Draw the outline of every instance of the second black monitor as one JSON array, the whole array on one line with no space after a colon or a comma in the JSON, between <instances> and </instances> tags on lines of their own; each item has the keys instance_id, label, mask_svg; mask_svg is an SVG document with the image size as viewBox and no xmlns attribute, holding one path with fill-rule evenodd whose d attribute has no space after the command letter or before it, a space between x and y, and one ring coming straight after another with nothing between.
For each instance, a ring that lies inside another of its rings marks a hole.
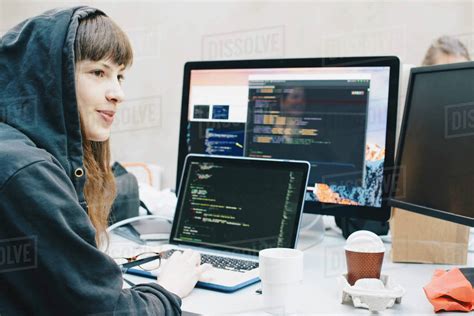
<instances>
[{"instance_id":1,"label":"second black monitor","mask_svg":"<svg viewBox=\"0 0 474 316\"><path fill-rule=\"evenodd\" d=\"M474 227L474 145L474 62L413 68L411 73L403 122L401 130L396 165L397 175L394 180L390 202L392 206Z\"/></svg>"},{"instance_id":2,"label":"second black monitor","mask_svg":"<svg viewBox=\"0 0 474 316\"><path fill-rule=\"evenodd\" d=\"M389 175L393 163L396 107L398 91L399 61L396 57L359 57L355 58L336 58L195 62L186 63L184 77L178 171L179 176L185 157L188 153L305 160L310 162L311 170L304 212L384 220L389 217L390 209L385 202L389 191Z\"/></svg>"}]
</instances>

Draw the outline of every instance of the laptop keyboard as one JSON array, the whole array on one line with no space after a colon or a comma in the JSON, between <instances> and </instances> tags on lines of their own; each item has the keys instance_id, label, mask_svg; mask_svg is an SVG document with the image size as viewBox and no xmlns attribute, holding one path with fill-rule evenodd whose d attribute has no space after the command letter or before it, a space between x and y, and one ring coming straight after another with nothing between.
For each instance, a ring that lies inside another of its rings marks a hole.
<instances>
[{"instance_id":1,"label":"laptop keyboard","mask_svg":"<svg viewBox=\"0 0 474 316\"><path fill-rule=\"evenodd\" d=\"M252 270L258 267L258 262L256 262L245 260L206 254L201 254L201 264L207 263L212 265L213 267L221 269L239 272L244 272ZM183 251L175 249L167 250L162 259L167 259L176 251Z\"/></svg>"}]
</instances>

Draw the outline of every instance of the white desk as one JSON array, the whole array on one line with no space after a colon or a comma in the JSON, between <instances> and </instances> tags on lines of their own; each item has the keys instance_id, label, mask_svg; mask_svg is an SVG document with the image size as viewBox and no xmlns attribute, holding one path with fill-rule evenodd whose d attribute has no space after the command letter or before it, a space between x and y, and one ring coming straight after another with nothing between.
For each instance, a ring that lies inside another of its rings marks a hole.
<instances>
[{"instance_id":1,"label":"white desk","mask_svg":"<svg viewBox=\"0 0 474 316\"><path fill-rule=\"evenodd\" d=\"M352 314L371 315L367 309L356 309L350 305L341 304L338 282L336 278L346 271L345 257L343 248L345 241L342 237L333 232L329 232L322 243L305 250L304 267L305 271L303 284L299 298L299 313L306 315L320 314L329 315L348 315ZM448 269L454 266L442 265L416 264L403 264L390 262L389 251L384 260L382 273L387 274L407 290L401 304L395 304L392 308L380 313L386 315L434 315L433 308L425 296L422 287L429 282L435 269ZM182 310L207 315L239 314L244 315L269 315L262 310L263 302L262 296L254 292L260 288L260 282L234 293L228 294L199 289L194 289L192 293L183 300ZM113 249L128 247L129 252L131 242L123 240L118 237L112 237ZM311 238L302 233L298 248L305 247L311 243ZM135 282L149 282L151 280L127 275L127 278ZM473 267L474 257L469 253L468 265ZM459 313L444 313L441 315L459 315ZM386 248L390 248L390 244L386 244Z\"/></svg>"}]
</instances>

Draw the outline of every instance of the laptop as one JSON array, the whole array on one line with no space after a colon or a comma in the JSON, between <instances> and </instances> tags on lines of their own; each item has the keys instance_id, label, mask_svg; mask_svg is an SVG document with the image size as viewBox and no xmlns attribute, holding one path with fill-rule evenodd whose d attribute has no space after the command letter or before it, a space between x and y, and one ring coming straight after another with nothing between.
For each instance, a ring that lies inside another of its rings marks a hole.
<instances>
[{"instance_id":1,"label":"laptop","mask_svg":"<svg viewBox=\"0 0 474 316\"><path fill-rule=\"evenodd\" d=\"M259 281L258 253L261 249L278 247L296 248L299 227L310 166L308 162L302 161L277 160L191 154L186 157L178 194L177 206L170 236L169 245L164 246L164 261L174 252L190 248L201 252L201 263L210 263L215 268L205 274L205 279L198 282L197 287L226 292L232 292Z\"/></svg>"}]
</instances>

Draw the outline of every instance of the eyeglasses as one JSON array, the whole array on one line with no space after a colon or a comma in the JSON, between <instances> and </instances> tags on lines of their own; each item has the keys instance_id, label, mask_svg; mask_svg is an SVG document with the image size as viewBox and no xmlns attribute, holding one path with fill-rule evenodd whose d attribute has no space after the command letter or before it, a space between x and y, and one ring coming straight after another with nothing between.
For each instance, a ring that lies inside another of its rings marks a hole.
<instances>
[{"instance_id":1,"label":"eyeglasses","mask_svg":"<svg viewBox=\"0 0 474 316\"><path fill-rule=\"evenodd\" d=\"M158 269L160 267L162 254L157 252L144 252L132 257L119 257L113 258L116 262L122 269L126 269L137 266L146 271L150 271Z\"/></svg>"}]
</instances>

